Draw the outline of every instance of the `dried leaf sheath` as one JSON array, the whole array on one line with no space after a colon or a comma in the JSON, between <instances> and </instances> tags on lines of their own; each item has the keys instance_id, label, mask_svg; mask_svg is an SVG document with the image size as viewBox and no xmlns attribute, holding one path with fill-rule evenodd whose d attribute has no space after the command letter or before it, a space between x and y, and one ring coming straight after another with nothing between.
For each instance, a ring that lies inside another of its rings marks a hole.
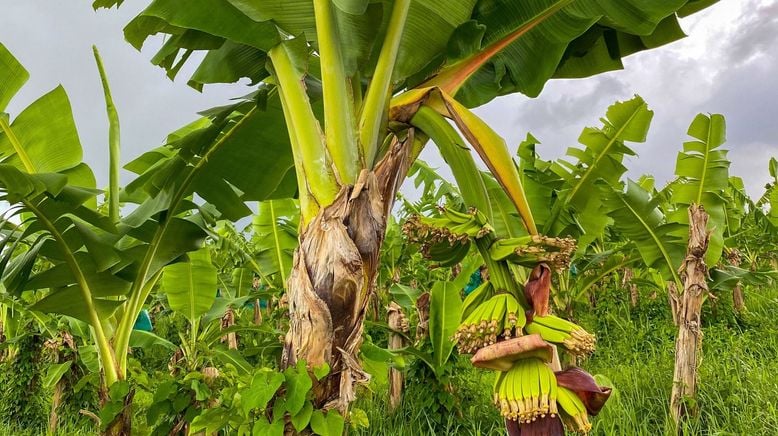
<instances>
[{"instance_id":1,"label":"dried leaf sheath","mask_svg":"<svg viewBox=\"0 0 778 436\"><path fill-rule=\"evenodd\" d=\"M321 210L300 235L300 245L295 253L292 272L289 281L290 329L286 338L283 361L288 366L303 358L311 368L327 362L331 368L330 374L315 387L317 407L337 408L343 412L355 397L354 385L367 379L356 358L362 339L363 320L370 295L373 291L378 264L378 257L385 232L386 221L395 193L409 168L409 151L413 138L411 134L404 142L396 141L374 172L362 171L354 187L346 186L338 194L334 202Z\"/></svg>"}]
</instances>

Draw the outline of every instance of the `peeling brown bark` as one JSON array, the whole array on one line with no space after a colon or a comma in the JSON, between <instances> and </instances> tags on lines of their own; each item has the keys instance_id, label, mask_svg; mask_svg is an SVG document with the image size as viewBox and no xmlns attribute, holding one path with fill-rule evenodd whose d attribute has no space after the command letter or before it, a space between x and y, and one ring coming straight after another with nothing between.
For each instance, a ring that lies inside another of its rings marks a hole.
<instances>
[{"instance_id":1,"label":"peeling brown bark","mask_svg":"<svg viewBox=\"0 0 778 436\"><path fill-rule=\"evenodd\" d=\"M389 400L390 410L395 411L400 404L402 399L403 381L403 373L395 368L390 368L389 373ZM393 301L388 308L388 325L391 330L399 332L407 332L407 322L400 306ZM395 350L403 348L404 344L404 339L402 335L397 333L390 333L387 347L391 350Z\"/></svg>"},{"instance_id":2,"label":"peeling brown bark","mask_svg":"<svg viewBox=\"0 0 778 436\"><path fill-rule=\"evenodd\" d=\"M679 332L676 343L675 367L670 405L672 416L679 430L684 418L695 413L693 402L696 394L697 372L700 359L702 336L700 315L703 301L708 292L707 280L708 270L704 260L708 246L709 236L707 229L708 216L703 207L698 205L692 205L689 209L689 219L690 225L687 255L679 270L684 286L683 293L680 297L678 308Z\"/></svg>"},{"instance_id":3,"label":"peeling brown bark","mask_svg":"<svg viewBox=\"0 0 778 436\"><path fill-rule=\"evenodd\" d=\"M235 325L235 313L232 307L228 307L221 321L221 329L227 329ZM230 350L238 350L238 343L237 336L235 332L231 332L221 338L221 342L226 342Z\"/></svg>"},{"instance_id":4,"label":"peeling brown bark","mask_svg":"<svg viewBox=\"0 0 778 436\"><path fill-rule=\"evenodd\" d=\"M634 275L634 271L630 268L625 268L623 277L622 282L622 287L629 290L631 307L637 307L639 298L639 294L638 289L636 284L632 282Z\"/></svg>"},{"instance_id":5,"label":"peeling brown bark","mask_svg":"<svg viewBox=\"0 0 778 436\"><path fill-rule=\"evenodd\" d=\"M741 282L738 282L733 289L733 306L736 313L740 314L746 310L743 291ZM740 267L742 260L740 251L735 248L727 250L726 256L731 266Z\"/></svg>"},{"instance_id":6,"label":"peeling brown bark","mask_svg":"<svg viewBox=\"0 0 778 436\"><path fill-rule=\"evenodd\" d=\"M123 399L123 406L122 410L110 424L101 433L102 436L132 436L132 409L131 407L134 396L134 391L131 390L129 394ZM104 406L106 402L110 400L106 391L101 391L100 396L101 406Z\"/></svg>"},{"instance_id":7,"label":"peeling brown bark","mask_svg":"<svg viewBox=\"0 0 778 436\"><path fill-rule=\"evenodd\" d=\"M416 302L416 307L419 320L416 329L415 343L418 345L424 341L428 337L430 309L430 292L425 292L419 296Z\"/></svg>"},{"instance_id":8,"label":"peeling brown bark","mask_svg":"<svg viewBox=\"0 0 778 436\"><path fill-rule=\"evenodd\" d=\"M374 290L380 250L385 234L386 221L398 189L408 170L410 163L410 147L413 141L413 131L403 142L395 140L385 157L378 163L373 171L363 170L354 186L344 186L332 204L324 207L299 234L299 246L294 255L292 271L288 281L288 292L290 327L286 337L282 360L284 367L304 358L309 367L318 367L327 362L331 373L314 386L314 403L317 408L337 409L344 414L355 397L355 384L366 382L369 376L361 369L357 356L362 340L363 323L368 303Z\"/></svg>"},{"instance_id":9,"label":"peeling brown bark","mask_svg":"<svg viewBox=\"0 0 778 436\"><path fill-rule=\"evenodd\" d=\"M667 290L671 314L674 325L677 326L679 325L680 307L680 301L682 294L678 290L675 282L671 281L667 283Z\"/></svg>"}]
</instances>

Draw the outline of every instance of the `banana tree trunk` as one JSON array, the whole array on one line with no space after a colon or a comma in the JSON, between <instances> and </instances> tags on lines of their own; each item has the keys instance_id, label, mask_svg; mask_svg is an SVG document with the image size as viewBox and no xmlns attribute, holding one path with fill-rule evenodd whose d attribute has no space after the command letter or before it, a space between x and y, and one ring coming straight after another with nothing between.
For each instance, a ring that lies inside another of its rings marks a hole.
<instances>
[{"instance_id":1,"label":"banana tree trunk","mask_svg":"<svg viewBox=\"0 0 778 436\"><path fill-rule=\"evenodd\" d=\"M744 312L746 309L743 291L741 283L738 283L733 290L733 304L735 312L739 314Z\"/></svg>"},{"instance_id":2,"label":"banana tree trunk","mask_svg":"<svg viewBox=\"0 0 778 436\"><path fill-rule=\"evenodd\" d=\"M235 313L233 308L229 307L225 313L221 320L221 327L223 330L235 326ZM238 350L238 344L237 335L235 332L231 332L221 338L221 342L225 343L226 342L229 350Z\"/></svg>"},{"instance_id":3,"label":"banana tree trunk","mask_svg":"<svg viewBox=\"0 0 778 436\"><path fill-rule=\"evenodd\" d=\"M679 318L681 312L680 308L682 295L678 290L676 283L674 281L670 281L666 283L667 287L668 297L672 319L675 326L679 326L680 321Z\"/></svg>"},{"instance_id":4,"label":"banana tree trunk","mask_svg":"<svg viewBox=\"0 0 778 436\"><path fill-rule=\"evenodd\" d=\"M686 257L679 271L683 280L684 290L679 299L678 311L679 333L676 342L676 353L673 385L670 404L672 416L680 433L684 418L694 413L694 399L696 394L697 372L700 357L702 336L701 325L701 307L708 290L707 282L708 270L704 260L708 246L709 236L707 229L708 216L702 206L692 205L689 210L690 231Z\"/></svg>"},{"instance_id":5,"label":"banana tree trunk","mask_svg":"<svg viewBox=\"0 0 778 436\"><path fill-rule=\"evenodd\" d=\"M632 282L634 275L634 271L630 268L625 268L623 277L622 282L622 287L629 290L631 307L635 308L638 304L639 296L637 285Z\"/></svg>"},{"instance_id":6,"label":"banana tree trunk","mask_svg":"<svg viewBox=\"0 0 778 436\"><path fill-rule=\"evenodd\" d=\"M254 303L253 314L253 322L255 325L259 325L263 322L261 308L259 299L255 299ZM269 305L269 300L268 302L268 307Z\"/></svg>"},{"instance_id":7,"label":"banana tree trunk","mask_svg":"<svg viewBox=\"0 0 778 436\"><path fill-rule=\"evenodd\" d=\"M403 373L399 370L393 367L389 369L389 405L391 411L395 411L400 404L402 399L403 381ZM388 308L388 325L391 330L399 332L406 332L407 322L404 322L404 315L400 306L393 301ZM402 335L398 333L391 333L389 336L388 347L391 351L403 348L404 344L404 340Z\"/></svg>"},{"instance_id":8,"label":"banana tree trunk","mask_svg":"<svg viewBox=\"0 0 778 436\"><path fill-rule=\"evenodd\" d=\"M129 394L123 399L123 406L121 411L116 416L112 422L107 425L101 433L102 436L132 436L132 403L134 395L134 391L131 390ZM100 394L101 407L104 407L107 402L110 401L107 392L103 390Z\"/></svg>"},{"instance_id":9,"label":"banana tree trunk","mask_svg":"<svg viewBox=\"0 0 778 436\"><path fill-rule=\"evenodd\" d=\"M406 141L394 143L387 154L373 171L363 170L353 186L344 186L331 205L323 207L300 233L299 244L294 256L291 275L288 280L288 296L290 319L290 327L286 337L282 364L287 367L304 358L310 368L328 363L331 372L314 386L315 406L347 412L349 403L355 399L355 387L357 383L367 382L369 376L362 370L357 357L362 340L363 324L367 307L374 289L379 261L379 253L384 238L387 219L397 191L408 170L412 134Z\"/></svg>"},{"instance_id":10,"label":"banana tree trunk","mask_svg":"<svg viewBox=\"0 0 778 436\"><path fill-rule=\"evenodd\" d=\"M740 314L746 310L743 291L742 285L739 281L733 289L733 306L736 313ZM731 266L740 267L742 260L740 251L736 249L730 249L727 253L727 258Z\"/></svg>"}]
</instances>

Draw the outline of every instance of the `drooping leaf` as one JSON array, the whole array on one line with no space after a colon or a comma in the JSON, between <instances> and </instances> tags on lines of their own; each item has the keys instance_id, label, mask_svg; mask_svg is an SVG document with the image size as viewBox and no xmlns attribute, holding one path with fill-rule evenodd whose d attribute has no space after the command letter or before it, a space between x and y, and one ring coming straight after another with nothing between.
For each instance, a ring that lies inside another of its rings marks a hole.
<instances>
[{"instance_id":1,"label":"drooping leaf","mask_svg":"<svg viewBox=\"0 0 778 436\"><path fill-rule=\"evenodd\" d=\"M455 345L451 339L456 331L461 317L462 306L462 302L459 294L460 290L447 282L435 282L431 289L430 306L429 332L433 350L433 362L436 368L441 369L448 359Z\"/></svg>"},{"instance_id":2,"label":"drooping leaf","mask_svg":"<svg viewBox=\"0 0 778 436\"><path fill-rule=\"evenodd\" d=\"M390 287L389 292L392 296L394 301L396 301L404 310L412 310L415 306L416 301L422 292L420 289L397 283L395 283Z\"/></svg>"},{"instance_id":3,"label":"drooping leaf","mask_svg":"<svg viewBox=\"0 0 778 436\"><path fill-rule=\"evenodd\" d=\"M61 363L52 364L48 369L46 373L45 377L43 381L43 386L48 389L53 389L67 371L69 371L74 361L69 360Z\"/></svg>"},{"instance_id":4,"label":"drooping leaf","mask_svg":"<svg viewBox=\"0 0 778 436\"><path fill-rule=\"evenodd\" d=\"M252 219L253 241L256 261L260 269L260 273L265 276L278 275L278 281L281 287L285 286L286 280L291 271L293 251L297 248L297 232L300 214L298 202L292 199L283 199L281 200L267 200L259 203L258 213Z\"/></svg>"},{"instance_id":5,"label":"drooping leaf","mask_svg":"<svg viewBox=\"0 0 778 436\"><path fill-rule=\"evenodd\" d=\"M473 18L486 27L484 35L473 35L481 40L481 50L470 57L445 67L440 74L453 76L478 68L464 83L456 97L470 107L480 105L499 95L518 92L537 97L547 80L553 77L569 78L590 76L606 71L623 68L621 58L640 51L656 47L685 36L678 27L674 13L685 4L687 0L677 0L658 3L649 0L628 2L616 1L591 1L549 0L529 2L513 2L509 0L481 0L475 8Z\"/></svg>"},{"instance_id":6,"label":"drooping leaf","mask_svg":"<svg viewBox=\"0 0 778 436\"><path fill-rule=\"evenodd\" d=\"M178 347L171 342L151 332L133 329L131 334L129 343L130 347L147 348L154 346L158 346L170 351L175 351Z\"/></svg>"}]
</instances>

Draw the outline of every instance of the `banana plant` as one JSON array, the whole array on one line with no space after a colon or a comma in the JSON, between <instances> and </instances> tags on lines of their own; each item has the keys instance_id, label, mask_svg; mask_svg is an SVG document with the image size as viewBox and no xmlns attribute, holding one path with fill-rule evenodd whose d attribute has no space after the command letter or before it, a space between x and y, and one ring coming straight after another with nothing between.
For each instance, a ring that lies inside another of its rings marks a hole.
<instances>
[{"instance_id":1,"label":"banana plant","mask_svg":"<svg viewBox=\"0 0 778 436\"><path fill-rule=\"evenodd\" d=\"M113 385L127 378L127 357L135 321L149 295L156 289L163 266L186 259L186 253L199 249L219 217L243 217L251 212L244 201L289 196L294 192L293 180L286 176L293 162L275 161L258 174L230 170L227 163L239 161L248 149L245 141L257 139L256 131L267 132L266 124L283 127L281 112L262 104L267 93L261 92L216 111L169 136L167 145L145 154L126 166L140 176L119 192L113 182L107 192L107 206L97 208L97 191L91 169L81 162L82 153L66 94L60 86L31 105L11 122L7 115L0 116L0 149L5 157L0 170L3 199L12 206L3 217L22 223L3 240L2 275L7 293L36 292L32 311L67 315L88 322L99 353L104 391L110 392ZM4 47L0 47L3 108L26 80L28 73ZM118 120L104 72L100 66L110 124L110 168L115 172L118 167ZM129 432L129 407L123 407L125 413L107 426L105 432L119 434ZM126 217L115 215L120 201L135 207ZM198 204L192 201L194 193L214 203ZM33 271L36 264L49 266L45 271ZM128 392L122 386L113 392L120 396ZM18 257L15 247L28 246Z\"/></svg>"},{"instance_id":2,"label":"banana plant","mask_svg":"<svg viewBox=\"0 0 778 436\"><path fill-rule=\"evenodd\" d=\"M155 0L125 27L125 38L138 49L151 34L164 33L170 35L153 60L174 77L196 49L206 52L189 83L195 87L247 77L272 93L267 104L280 106L284 119L256 138L265 165L292 161L301 211L299 242L288 283L291 325L286 340L285 366L302 359L314 368L327 363L333 371L317 387L317 405L346 410L355 395L355 384L366 379L355 358L359 346L365 309L372 291L386 223L396 192L430 133L410 122L422 107L453 120L487 165L516 208L530 234L537 233L518 174L503 141L466 107L486 103L498 95L519 92L535 97L551 77L584 77L622 67L621 57L681 38L678 18L710 5L704 1L642 2L549 0L530 4L492 0L460 0L444 3L425 0L397 0L392 2L303 0L289 2L196 0L181 9L171 0ZM288 136L270 135L271 130L286 125ZM99 0L95 7L113 6L121 1ZM474 205L490 219L492 210L480 203ZM279 142L288 145L277 155Z\"/></svg>"}]
</instances>

